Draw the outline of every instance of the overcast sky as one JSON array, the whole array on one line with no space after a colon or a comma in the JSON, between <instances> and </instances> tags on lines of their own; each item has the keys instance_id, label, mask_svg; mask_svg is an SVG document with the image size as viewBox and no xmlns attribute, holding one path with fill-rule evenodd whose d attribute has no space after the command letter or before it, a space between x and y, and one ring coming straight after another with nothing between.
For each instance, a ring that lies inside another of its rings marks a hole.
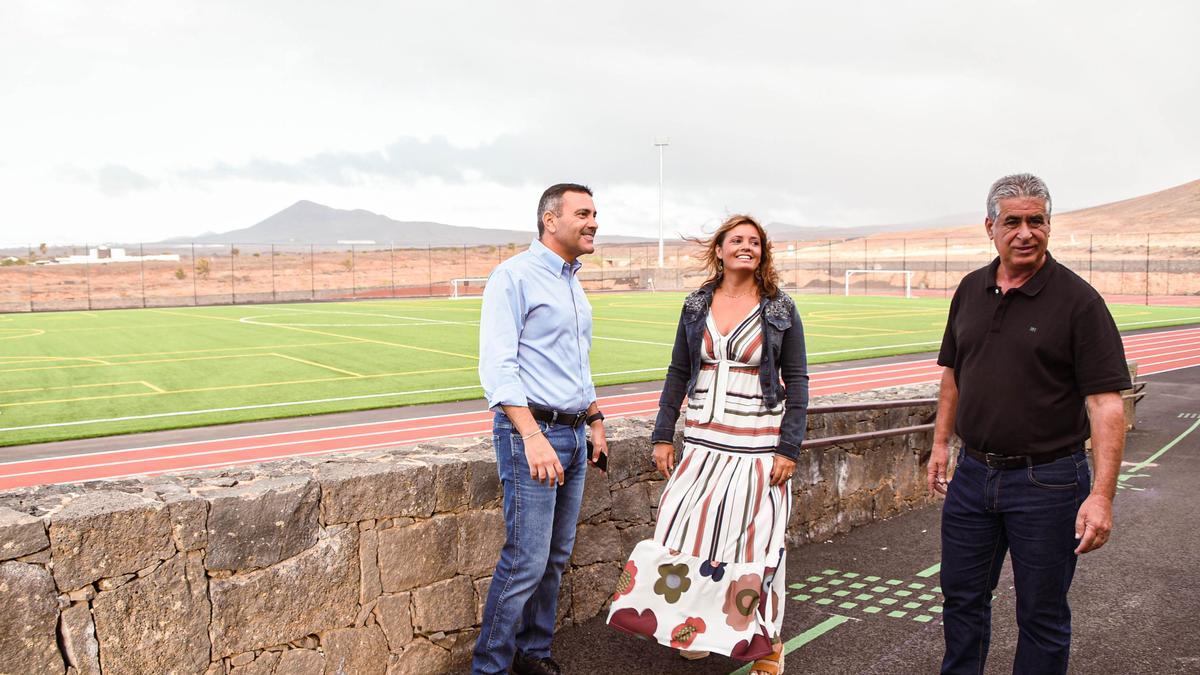
<instances>
[{"instance_id":1,"label":"overcast sky","mask_svg":"<svg viewBox=\"0 0 1200 675\"><path fill-rule=\"evenodd\" d=\"M986 188L1000 174L1028 169L1047 179L1059 211L1142 194L1200 178L1200 3L1194 2L722 2L415 2L2 0L0 15L0 242L146 240L247 227L303 198L344 209L362 208L399 219L533 230L536 199L547 184L583 181L595 188L602 234L657 234L659 169L654 137L670 137L665 156L666 231L696 233L731 212L747 211L768 222L840 226L903 222L981 210Z\"/></svg>"}]
</instances>

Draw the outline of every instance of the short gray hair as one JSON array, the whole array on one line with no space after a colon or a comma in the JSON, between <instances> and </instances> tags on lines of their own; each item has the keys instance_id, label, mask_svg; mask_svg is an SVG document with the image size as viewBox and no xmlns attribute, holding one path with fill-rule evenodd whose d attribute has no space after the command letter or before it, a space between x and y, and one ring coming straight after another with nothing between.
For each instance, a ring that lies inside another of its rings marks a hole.
<instances>
[{"instance_id":1,"label":"short gray hair","mask_svg":"<svg viewBox=\"0 0 1200 675\"><path fill-rule=\"evenodd\" d=\"M998 201L1004 199L1022 197L1028 197L1044 199L1046 204L1046 215L1049 216L1051 211L1051 196L1045 183L1037 176L1027 173L1020 173L1005 176L994 182L988 192L986 208L988 218L992 220L996 219L998 215Z\"/></svg>"},{"instance_id":2,"label":"short gray hair","mask_svg":"<svg viewBox=\"0 0 1200 675\"><path fill-rule=\"evenodd\" d=\"M547 188L539 200L537 220L538 239L542 237L544 230L543 216L548 212L558 216L562 216L562 209L563 194L570 192L584 193L589 196L593 196L592 190L585 185L573 183L560 183Z\"/></svg>"}]
</instances>

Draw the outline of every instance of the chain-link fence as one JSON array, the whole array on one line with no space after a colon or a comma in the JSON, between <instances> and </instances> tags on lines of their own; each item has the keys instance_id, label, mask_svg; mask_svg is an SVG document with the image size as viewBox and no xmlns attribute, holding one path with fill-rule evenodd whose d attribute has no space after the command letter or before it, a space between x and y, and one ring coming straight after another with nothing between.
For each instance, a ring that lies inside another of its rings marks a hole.
<instances>
[{"instance_id":1,"label":"chain-link fence","mask_svg":"<svg viewBox=\"0 0 1200 675\"><path fill-rule=\"evenodd\" d=\"M479 295L491 269L527 247L518 245L429 247L279 245L227 244L86 246L34 246L0 250L0 312L182 306L380 298ZM996 254L989 241L983 238L868 238L840 240L774 242L775 262L785 288L792 293L877 295L905 293L907 276L914 296L949 296L966 273L988 263ZM1051 241L1053 254L1111 300L1152 304L1200 304L1200 233L1059 236ZM581 280L589 291L690 290L706 278L695 257L700 248L688 241L667 244L661 269L658 265L658 244L603 245L582 259Z\"/></svg>"}]
</instances>

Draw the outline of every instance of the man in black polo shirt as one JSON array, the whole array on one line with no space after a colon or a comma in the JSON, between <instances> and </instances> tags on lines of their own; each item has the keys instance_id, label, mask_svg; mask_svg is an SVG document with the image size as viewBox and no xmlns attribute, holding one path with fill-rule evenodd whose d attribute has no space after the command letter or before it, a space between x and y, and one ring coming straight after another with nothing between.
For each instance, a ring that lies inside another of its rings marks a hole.
<instances>
[{"instance_id":1,"label":"man in black polo shirt","mask_svg":"<svg viewBox=\"0 0 1200 675\"><path fill-rule=\"evenodd\" d=\"M1054 260L1047 250L1052 202L1044 182L1028 173L1002 177L989 190L985 228L999 255L990 265L966 275L953 296L938 362L944 368L928 479L930 489L943 494L941 586L944 596L945 653L942 673L982 673L990 641L991 600L1006 552L1011 549L1019 632L1014 673L1066 673L1070 642L1070 613L1067 596L1078 555L1103 546L1111 531L1113 499L1123 451L1125 426L1120 390L1131 387L1119 332L1102 298L1087 282ZM947 483L948 441L953 431L964 441L952 482ZM1091 436L1095 481L1091 477L1083 442Z\"/></svg>"}]
</instances>

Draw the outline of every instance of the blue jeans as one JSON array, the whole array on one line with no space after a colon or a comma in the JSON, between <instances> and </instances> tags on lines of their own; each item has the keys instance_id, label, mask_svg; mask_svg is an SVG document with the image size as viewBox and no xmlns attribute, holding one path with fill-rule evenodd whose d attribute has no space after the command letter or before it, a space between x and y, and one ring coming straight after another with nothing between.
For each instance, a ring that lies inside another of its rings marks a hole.
<instances>
[{"instance_id":1,"label":"blue jeans","mask_svg":"<svg viewBox=\"0 0 1200 675\"><path fill-rule=\"evenodd\" d=\"M503 505L506 527L506 538L488 593L483 615L481 632L474 650L472 673L506 673L517 650L536 658L548 658L556 620L558 594L562 575L573 548L586 471L585 428L537 423L556 452L565 472L564 485L540 483L531 478L522 440L505 414L497 411L494 421L494 441L498 470L503 489Z\"/></svg>"},{"instance_id":2,"label":"blue jeans","mask_svg":"<svg viewBox=\"0 0 1200 675\"><path fill-rule=\"evenodd\" d=\"M992 599L1006 552L1011 549L1019 636L1013 667L1013 673L1066 673L1071 632L1067 595L1076 565L1074 525L1078 509L1089 493L1091 476L1085 452L1081 451L1042 465L1012 469L989 469L986 464L963 453L948 488L941 520L942 557L940 582L944 597L944 628L946 647L941 673L982 673L990 644Z\"/></svg>"}]
</instances>

